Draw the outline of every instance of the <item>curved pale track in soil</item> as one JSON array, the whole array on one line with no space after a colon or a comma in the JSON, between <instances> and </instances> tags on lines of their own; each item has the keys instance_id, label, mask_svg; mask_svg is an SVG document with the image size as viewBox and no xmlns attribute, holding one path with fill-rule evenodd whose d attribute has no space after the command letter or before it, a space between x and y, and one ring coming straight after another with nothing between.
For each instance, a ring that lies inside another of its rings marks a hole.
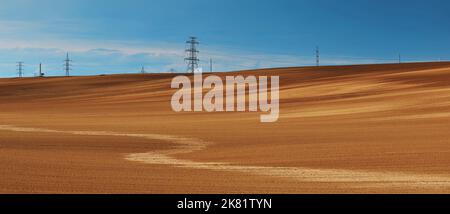
<instances>
[{"instance_id":1,"label":"curved pale track in soil","mask_svg":"<svg viewBox=\"0 0 450 214\"><path fill-rule=\"evenodd\" d=\"M103 131L65 131L37 128L30 128L18 127L7 125L0 125L0 130L20 132L30 132L53 133L68 134L90 136L107 136L128 137L143 138L151 140L160 140L176 144L174 149L131 154L125 155L125 160L150 164L169 165L167 166L205 170L226 171L244 173L249 173L258 175L276 177L304 182L348 183L349 182L356 183L361 187L396 187L405 186L417 188L423 187L430 188L450 188L450 177L424 174L417 174L394 172L381 172L352 170L330 169L316 169L297 167L281 167L249 166L233 165L228 163L208 162L200 162L178 159L173 156L177 154L188 153L204 149L209 143L198 139L178 137L177 136L153 134L132 134Z\"/></svg>"}]
</instances>

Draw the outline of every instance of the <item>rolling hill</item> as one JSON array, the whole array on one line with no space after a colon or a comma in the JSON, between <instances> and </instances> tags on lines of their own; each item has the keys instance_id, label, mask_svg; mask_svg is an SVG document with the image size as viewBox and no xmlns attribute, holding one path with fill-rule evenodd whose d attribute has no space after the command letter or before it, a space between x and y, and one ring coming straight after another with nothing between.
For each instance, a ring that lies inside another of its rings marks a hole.
<instances>
[{"instance_id":1,"label":"rolling hill","mask_svg":"<svg viewBox=\"0 0 450 214\"><path fill-rule=\"evenodd\" d=\"M450 193L450 62L341 66L281 68L213 74L218 76L235 75L280 75L280 119L275 123L259 123L260 112L172 112L170 100L175 90L170 88L170 83L175 74L145 74L75 77L21 78L0 79L0 193Z\"/></svg>"}]
</instances>

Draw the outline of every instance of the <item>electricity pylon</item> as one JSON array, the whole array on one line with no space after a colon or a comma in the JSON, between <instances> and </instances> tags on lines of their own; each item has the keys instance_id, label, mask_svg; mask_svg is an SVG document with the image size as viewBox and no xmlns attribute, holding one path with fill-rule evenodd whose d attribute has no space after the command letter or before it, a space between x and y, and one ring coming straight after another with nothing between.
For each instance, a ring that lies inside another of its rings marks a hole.
<instances>
[{"instance_id":1,"label":"electricity pylon","mask_svg":"<svg viewBox=\"0 0 450 214\"><path fill-rule=\"evenodd\" d=\"M197 45L199 45L199 42L198 42L196 37L190 37L188 41L185 43L189 46L188 47L186 50L186 56L185 60L187 64L188 68L187 70L193 74L198 67L199 60L198 55L199 52L197 48Z\"/></svg>"},{"instance_id":2,"label":"electricity pylon","mask_svg":"<svg viewBox=\"0 0 450 214\"><path fill-rule=\"evenodd\" d=\"M70 60L69 55L69 53L67 53L66 58L64 61L64 68L66 76L68 77L70 76L70 72L72 69L71 70L72 63L71 65L72 60Z\"/></svg>"},{"instance_id":3,"label":"electricity pylon","mask_svg":"<svg viewBox=\"0 0 450 214\"><path fill-rule=\"evenodd\" d=\"M24 62L20 61L21 62L17 62L17 65L18 69L17 67L18 75L20 78L23 77L23 72Z\"/></svg>"}]
</instances>

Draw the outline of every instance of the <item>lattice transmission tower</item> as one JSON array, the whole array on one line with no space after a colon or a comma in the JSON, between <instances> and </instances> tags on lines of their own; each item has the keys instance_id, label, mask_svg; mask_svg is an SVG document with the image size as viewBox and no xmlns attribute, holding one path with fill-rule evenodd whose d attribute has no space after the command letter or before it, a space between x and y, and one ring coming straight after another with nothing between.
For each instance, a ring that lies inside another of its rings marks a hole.
<instances>
[{"instance_id":1,"label":"lattice transmission tower","mask_svg":"<svg viewBox=\"0 0 450 214\"><path fill-rule=\"evenodd\" d=\"M23 73L24 69L23 71L24 63L25 62L19 61L21 62L17 62L17 67L18 75L19 77L23 77Z\"/></svg>"},{"instance_id":2,"label":"lattice transmission tower","mask_svg":"<svg viewBox=\"0 0 450 214\"><path fill-rule=\"evenodd\" d=\"M196 37L190 37L188 41L186 41L187 46L186 51L186 56L185 60L187 64L188 68L187 67L188 72L194 73L198 67L198 65L200 60L198 57L199 52L197 48L197 47L199 44Z\"/></svg>"},{"instance_id":3,"label":"lattice transmission tower","mask_svg":"<svg viewBox=\"0 0 450 214\"><path fill-rule=\"evenodd\" d=\"M320 50L318 46L316 48L316 66L320 66Z\"/></svg>"},{"instance_id":4,"label":"lattice transmission tower","mask_svg":"<svg viewBox=\"0 0 450 214\"><path fill-rule=\"evenodd\" d=\"M71 65L72 60L69 57L69 53L66 54L66 59L64 61L64 68L66 76L68 77L70 76L70 72L72 69L71 70L72 63Z\"/></svg>"}]
</instances>

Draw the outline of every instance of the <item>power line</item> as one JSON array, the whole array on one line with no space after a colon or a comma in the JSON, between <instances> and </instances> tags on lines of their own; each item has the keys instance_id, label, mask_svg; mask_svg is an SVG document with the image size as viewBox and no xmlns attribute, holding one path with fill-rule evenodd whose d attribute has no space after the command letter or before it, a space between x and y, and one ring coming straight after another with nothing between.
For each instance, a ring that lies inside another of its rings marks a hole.
<instances>
[{"instance_id":1,"label":"power line","mask_svg":"<svg viewBox=\"0 0 450 214\"><path fill-rule=\"evenodd\" d=\"M328 58L342 59L357 60L369 60L384 61L397 62L398 60L399 59L395 57L389 58L385 58L367 57L356 57L348 56L330 55L323 55L323 54L320 56L324 56Z\"/></svg>"},{"instance_id":2,"label":"power line","mask_svg":"<svg viewBox=\"0 0 450 214\"><path fill-rule=\"evenodd\" d=\"M23 76L23 72L24 62L20 61L21 62L17 62L17 65L18 69L17 67L18 72L18 76L21 78Z\"/></svg>"},{"instance_id":3,"label":"power line","mask_svg":"<svg viewBox=\"0 0 450 214\"><path fill-rule=\"evenodd\" d=\"M190 37L188 41L186 41L186 43L188 46L188 48L186 50L186 56L185 60L187 63L188 68L186 69L193 74L198 67L199 60L198 55L199 51L197 49L197 45L199 45L199 42L198 42L196 37Z\"/></svg>"},{"instance_id":4,"label":"power line","mask_svg":"<svg viewBox=\"0 0 450 214\"><path fill-rule=\"evenodd\" d=\"M71 65L72 60L70 60L69 55L69 53L67 53L66 58L64 61L65 62L64 67L65 72L67 77L71 76L70 75L70 71L73 69L71 69L72 63Z\"/></svg>"}]
</instances>

